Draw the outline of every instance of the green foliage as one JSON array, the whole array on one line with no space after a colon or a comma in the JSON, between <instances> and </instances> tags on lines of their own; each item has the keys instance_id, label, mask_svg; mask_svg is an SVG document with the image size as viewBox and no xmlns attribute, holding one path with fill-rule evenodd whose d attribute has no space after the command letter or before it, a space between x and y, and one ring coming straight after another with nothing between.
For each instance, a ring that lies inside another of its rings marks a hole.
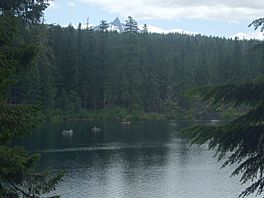
<instances>
[{"instance_id":1,"label":"green foliage","mask_svg":"<svg viewBox=\"0 0 264 198\"><path fill-rule=\"evenodd\" d=\"M43 13L41 12L43 11L48 7L49 3L50 0L5 0L0 2L0 9L1 15L9 15L14 16L18 18L24 22L24 24L28 25L40 22Z\"/></svg>"},{"instance_id":2,"label":"green foliage","mask_svg":"<svg viewBox=\"0 0 264 198\"><path fill-rule=\"evenodd\" d=\"M106 20L101 20L101 22L99 26L99 31L104 32L106 32L108 27L109 27L109 25Z\"/></svg>"},{"instance_id":3,"label":"green foliage","mask_svg":"<svg viewBox=\"0 0 264 198\"><path fill-rule=\"evenodd\" d=\"M8 78L12 74L19 72L26 68L30 63L35 54L35 47L28 45L24 45L18 41L17 34L21 28L20 24L18 19L13 16L7 15L0 15L0 72L0 91L2 96L6 93L4 88L9 85L13 83L12 79Z\"/></svg>"},{"instance_id":4,"label":"green foliage","mask_svg":"<svg viewBox=\"0 0 264 198\"><path fill-rule=\"evenodd\" d=\"M235 85L226 85L214 87L203 87L192 90L189 94L198 94L205 100L217 105L226 104L228 103L234 105L232 106L244 105L248 106L250 110L227 124L218 126L196 126L185 129L181 132L193 140L192 142L200 145L209 142L209 149L214 149L219 160L223 159L225 160L223 167L230 165L238 165L232 174L233 175L238 175L242 174L241 181L242 185L250 181L254 182L242 192L240 196L243 197L255 192L259 195L263 192L264 181L263 176L263 154L264 136L263 131L264 127L263 123L264 119L263 87L263 77L253 81L254 82Z\"/></svg>"},{"instance_id":5,"label":"green foliage","mask_svg":"<svg viewBox=\"0 0 264 198\"><path fill-rule=\"evenodd\" d=\"M128 16L128 19L126 20L125 27L124 31L127 32L134 32L134 33L138 32L138 26L137 22L132 18L134 17Z\"/></svg>"},{"instance_id":6,"label":"green foliage","mask_svg":"<svg viewBox=\"0 0 264 198\"><path fill-rule=\"evenodd\" d=\"M54 109L47 111L45 116L41 118L43 119L49 119L49 120L54 122L64 120L78 119L85 120L115 120L124 121L145 120L156 120L173 119L177 119L181 118L182 115L174 112L165 113L145 112L141 110L134 110L130 111L125 108L117 107L110 107L112 108L108 108L95 111L89 110L91 111L85 110L77 111L65 111L58 109Z\"/></svg>"},{"instance_id":7,"label":"green foliage","mask_svg":"<svg viewBox=\"0 0 264 198\"><path fill-rule=\"evenodd\" d=\"M247 83L233 84L228 84L220 86L210 86L197 88L189 91L189 95L199 95L204 100L218 106L223 105L230 104L235 107L243 105L247 107L248 111L227 124L215 126L202 126L200 125L185 129L181 132L186 136L192 139L192 142L199 145L208 143L209 149L215 150L219 160L224 160L223 167L230 165L235 165L236 167L231 176L238 175L242 175L240 180L242 184L252 183L240 194L240 197L245 197L253 193L260 196L264 191L264 179L263 175L264 171L264 152L264 132L264 104L263 100L264 96L264 76L260 76L255 80ZM249 26L253 25L256 29L260 27L262 32L264 21L262 17L261 19L254 20ZM255 49L260 49L263 53L262 44Z\"/></svg>"},{"instance_id":8,"label":"green foliage","mask_svg":"<svg viewBox=\"0 0 264 198\"><path fill-rule=\"evenodd\" d=\"M256 31L259 27L261 32L264 31L264 18L260 18L255 20L250 24L249 23L249 27L251 26L255 26L254 27Z\"/></svg>"},{"instance_id":9,"label":"green foliage","mask_svg":"<svg viewBox=\"0 0 264 198\"><path fill-rule=\"evenodd\" d=\"M148 29L147 24L144 24L142 29L142 33L147 34L148 33Z\"/></svg>"},{"instance_id":10,"label":"green foliage","mask_svg":"<svg viewBox=\"0 0 264 198\"><path fill-rule=\"evenodd\" d=\"M233 108L228 106L228 107L221 108L218 110L220 115L220 119L225 120L231 120L240 116L244 113L246 112L247 108Z\"/></svg>"},{"instance_id":11,"label":"green foliage","mask_svg":"<svg viewBox=\"0 0 264 198\"><path fill-rule=\"evenodd\" d=\"M244 104L245 105L249 105L253 106L258 104L262 102L264 94L261 92L263 88L264 84L264 78L262 77L263 78L259 78L252 82L240 84L239 85L229 84L221 86L212 86L197 88L190 90L188 94L190 95L199 94L202 98L202 99L210 102L214 105L218 105L227 103L231 103L232 105L237 106ZM247 94L249 93L248 90L252 94Z\"/></svg>"},{"instance_id":12,"label":"green foliage","mask_svg":"<svg viewBox=\"0 0 264 198\"><path fill-rule=\"evenodd\" d=\"M27 152L21 147L15 147L11 148L7 146L0 146L0 196L7 197L39 197L39 195L47 193L55 189L54 187L61 179L63 175L62 173L55 176L52 176L45 172L37 172L33 171L34 163L39 159L40 155L31 155L29 156Z\"/></svg>"},{"instance_id":13,"label":"green foliage","mask_svg":"<svg viewBox=\"0 0 264 198\"><path fill-rule=\"evenodd\" d=\"M1 123L0 134L0 141L1 145L9 143L14 137L19 137L23 136L28 135L28 131L37 123L34 122L36 114L36 107L32 106L24 105L18 105L8 104L5 102L0 102L0 119Z\"/></svg>"},{"instance_id":14,"label":"green foliage","mask_svg":"<svg viewBox=\"0 0 264 198\"><path fill-rule=\"evenodd\" d=\"M261 53L251 49L256 45L261 43L257 41L243 41L198 35L168 34L134 34L93 31L81 28L81 23L77 30L71 25L64 28L59 26L49 25L39 25L28 30L25 37L30 44L35 47L36 55L28 70L22 74L13 76L11 80L19 82L8 89L8 99L14 103L36 104L41 106L43 110L50 109L58 109L74 113L82 111L97 111L118 106L129 111L137 110L147 112L155 112L163 114L167 112L176 112L171 117L177 114L187 117L204 118L212 117L214 109L207 108L205 104L190 100L184 95L185 91L193 87L208 85L212 86L226 82L232 85L237 82L253 80L259 74L263 72L261 66L264 60ZM186 112L190 112L187 116Z\"/></svg>"},{"instance_id":15,"label":"green foliage","mask_svg":"<svg viewBox=\"0 0 264 198\"><path fill-rule=\"evenodd\" d=\"M35 162L39 159L40 155L30 155L25 151L23 147L15 146L10 146L15 138L27 135L32 128L36 123L37 114L38 107L31 105L9 103L7 96L8 88L12 87L16 90L14 84L18 81L13 77L19 74L26 69L32 67L32 59L36 56L37 52L35 45L30 45L21 37L20 33L26 34L28 29L25 26L39 21L43 11L46 7L48 1L39 0L35 1L7 1L0 2L0 197L32 197L36 198L51 191L62 177L63 173L53 176L46 173L39 173L34 168Z\"/></svg>"}]
</instances>

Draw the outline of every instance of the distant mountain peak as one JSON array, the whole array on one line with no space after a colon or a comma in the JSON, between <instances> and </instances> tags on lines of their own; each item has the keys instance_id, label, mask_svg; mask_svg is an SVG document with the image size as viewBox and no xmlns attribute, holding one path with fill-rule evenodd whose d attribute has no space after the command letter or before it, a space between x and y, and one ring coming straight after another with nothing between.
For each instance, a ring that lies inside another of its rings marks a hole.
<instances>
[{"instance_id":1,"label":"distant mountain peak","mask_svg":"<svg viewBox=\"0 0 264 198\"><path fill-rule=\"evenodd\" d=\"M110 23L115 24L117 24L115 25L121 24L120 20L117 16L114 21Z\"/></svg>"},{"instance_id":2,"label":"distant mountain peak","mask_svg":"<svg viewBox=\"0 0 264 198\"><path fill-rule=\"evenodd\" d=\"M107 29L109 31L115 31L120 33L124 32L124 24L119 21L121 20L117 17L114 19L115 20L107 24L109 25ZM95 32L96 31L99 31L100 29L100 25L98 25L94 27Z\"/></svg>"},{"instance_id":3,"label":"distant mountain peak","mask_svg":"<svg viewBox=\"0 0 264 198\"><path fill-rule=\"evenodd\" d=\"M124 30L124 24L119 21L121 20L117 17L116 16L115 20L109 23L109 28L108 29L113 31L114 30L118 31L119 32L123 32Z\"/></svg>"},{"instance_id":4,"label":"distant mountain peak","mask_svg":"<svg viewBox=\"0 0 264 198\"><path fill-rule=\"evenodd\" d=\"M113 21L108 23L109 26L108 26L107 30L110 31L115 31L119 33L121 33L125 31L125 24L120 21L119 17L116 17ZM94 26L93 29L96 31L100 31L100 25L96 25L98 26ZM138 27L137 31L140 32L142 32L142 30Z\"/></svg>"}]
</instances>

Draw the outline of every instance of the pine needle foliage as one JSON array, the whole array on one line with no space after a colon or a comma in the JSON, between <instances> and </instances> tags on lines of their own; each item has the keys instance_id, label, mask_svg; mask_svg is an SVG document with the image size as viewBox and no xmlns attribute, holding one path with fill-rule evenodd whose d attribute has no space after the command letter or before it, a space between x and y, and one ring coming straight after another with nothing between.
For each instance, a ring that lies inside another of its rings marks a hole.
<instances>
[{"instance_id":1,"label":"pine needle foliage","mask_svg":"<svg viewBox=\"0 0 264 198\"><path fill-rule=\"evenodd\" d=\"M11 1L7 0L0 3L0 197L13 197L11 198L21 197L36 198L55 189L55 185L61 180L63 174L51 175L46 172L39 172L34 169L34 165L40 156L38 154L32 155L28 154L22 146L11 146L14 139L18 137L22 137L28 135L29 131L34 127L36 123L37 107L32 105L14 104L7 103L6 94L5 94L8 86L13 83L11 79L13 75L24 71L31 63L36 54L36 47L27 45L25 42L21 42L19 31L22 30L26 31L25 20L32 25L34 22L38 22L42 12L48 4L48 1Z\"/></svg>"},{"instance_id":2,"label":"pine needle foliage","mask_svg":"<svg viewBox=\"0 0 264 198\"><path fill-rule=\"evenodd\" d=\"M226 167L228 165L232 165L236 166L235 170L233 171L232 176L237 175L242 175L240 180L242 184L248 184L252 182L240 195L240 197L245 197L252 193L256 193L256 195L261 195L264 190L264 110L264 77L261 77L252 82L237 85L231 84L213 87L202 87L191 90L188 94L191 95L199 95L204 100L209 102L214 105L230 104L234 106L244 105L249 107L249 111L243 115L226 124L215 126L209 126L199 125L181 130L184 135L192 139L192 144L197 144L199 145L208 143L210 149L216 151L217 160L224 160L222 167Z\"/></svg>"},{"instance_id":3,"label":"pine needle foliage","mask_svg":"<svg viewBox=\"0 0 264 198\"><path fill-rule=\"evenodd\" d=\"M263 32L264 30L264 18L260 18L255 20L250 24L249 23L249 27L252 26L255 28L256 31L259 27L260 29L260 31Z\"/></svg>"}]
</instances>

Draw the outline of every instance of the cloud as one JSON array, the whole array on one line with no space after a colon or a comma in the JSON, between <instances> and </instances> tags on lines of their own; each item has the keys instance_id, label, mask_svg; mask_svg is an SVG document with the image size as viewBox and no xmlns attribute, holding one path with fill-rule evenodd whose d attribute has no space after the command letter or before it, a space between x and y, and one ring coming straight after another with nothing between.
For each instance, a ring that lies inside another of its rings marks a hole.
<instances>
[{"instance_id":1,"label":"cloud","mask_svg":"<svg viewBox=\"0 0 264 198\"><path fill-rule=\"evenodd\" d=\"M264 33L262 32L254 31L250 31L252 32L240 32L233 35L228 38L230 38L235 39L236 37L241 40L252 40L250 39L257 40L264 40ZM186 30L174 28L175 29L166 29L155 26L148 25L148 31L152 33L165 33L163 34L172 33L177 33L193 35L199 34L201 33L196 32L186 31ZM139 27L143 27L143 24L140 24Z\"/></svg>"},{"instance_id":2,"label":"cloud","mask_svg":"<svg viewBox=\"0 0 264 198\"><path fill-rule=\"evenodd\" d=\"M73 7L77 6L76 5L73 1L69 1L68 4L68 6Z\"/></svg>"},{"instance_id":3,"label":"cloud","mask_svg":"<svg viewBox=\"0 0 264 198\"><path fill-rule=\"evenodd\" d=\"M230 37L233 38L233 39L237 37L238 38L241 40L248 40L253 39L260 40L264 40L264 37L263 32L249 32L243 33L245 32L240 32L236 34L235 34L232 36Z\"/></svg>"},{"instance_id":4,"label":"cloud","mask_svg":"<svg viewBox=\"0 0 264 198\"><path fill-rule=\"evenodd\" d=\"M58 7L57 3L53 1L50 1L49 3L49 7L47 8L55 9L59 8Z\"/></svg>"},{"instance_id":5,"label":"cloud","mask_svg":"<svg viewBox=\"0 0 264 198\"><path fill-rule=\"evenodd\" d=\"M98 6L113 13L117 13L123 16L127 16L130 15L136 18L141 19L180 19L184 18L195 19L202 19L221 20L233 22L245 19L251 20L255 18L262 17L264 12L264 0L245 0L241 1L235 0L199 0L201 1L193 0L133 0L133 2L120 0L108 1L110 0L82 0L80 1Z\"/></svg>"},{"instance_id":6,"label":"cloud","mask_svg":"<svg viewBox=\"0 0 264 198\"><path fill-rule=\"evenodd\" d=\"M190 34L190 35L199 34L196 32L186 31L186 30L174 28L172 29L166 29L155 26L149 25L147 25L148 29L149 32L154 33L166 33L164 34L171 33L175 33ZM143 27L143 24L140 24L139 26L140 28Z\"/></svg>"},{"instance_id":7,"label":"cloud","mask_svg":"<svg viewBox=\"0 0 264 198\"><path fill-rule=\"evenodd\" d=\"M76 30L78 27L79 23L75 24L70 23L72 27L73 26ZM81 23L81 29L86 29L87 25L86 27L86 23ZM67 27L70 25L68 24L64 24L59 26L63 27ZM93 24L89 24L89 28L92 27L96 26Z\"/></svg>"}]
</instances>

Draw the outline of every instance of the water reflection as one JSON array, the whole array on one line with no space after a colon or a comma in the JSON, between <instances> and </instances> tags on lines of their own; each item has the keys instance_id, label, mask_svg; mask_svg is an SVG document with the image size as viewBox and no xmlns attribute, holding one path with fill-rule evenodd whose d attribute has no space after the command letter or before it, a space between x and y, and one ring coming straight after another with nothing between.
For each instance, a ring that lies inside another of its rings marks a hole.
<instances>
[{"instance_id":1,"label":"water reflection","mask_svg":"<svg viewBox=\"0 0 264 198\"><path fill-rule=\"evenodd\" d=\"M95 197L105 197L109 198L130 197L138 197L199 198L222 198L237 197L243 188L238 184L238 178L229 179L231 169L226 169L220 170L220 165L216 160L212 158L213 153L208 151L206 146L190 148L188 141L180 136L178 132L180 128L188 126L193 122L139 122L128 125L123 125L118 122L100 122L72 121L60 123L44 125L35 131L30 138L21 142L33 151L42 151L42 156L39 169L62 170L68 171L63 182L59 184L58 193L65 197ZM74 132L71 138L62 137L61 131L66 128L71 128ZM95 126L102 128L103 132L95 136L91 132L91 128Z\"/></svg>"}]
</instances>

